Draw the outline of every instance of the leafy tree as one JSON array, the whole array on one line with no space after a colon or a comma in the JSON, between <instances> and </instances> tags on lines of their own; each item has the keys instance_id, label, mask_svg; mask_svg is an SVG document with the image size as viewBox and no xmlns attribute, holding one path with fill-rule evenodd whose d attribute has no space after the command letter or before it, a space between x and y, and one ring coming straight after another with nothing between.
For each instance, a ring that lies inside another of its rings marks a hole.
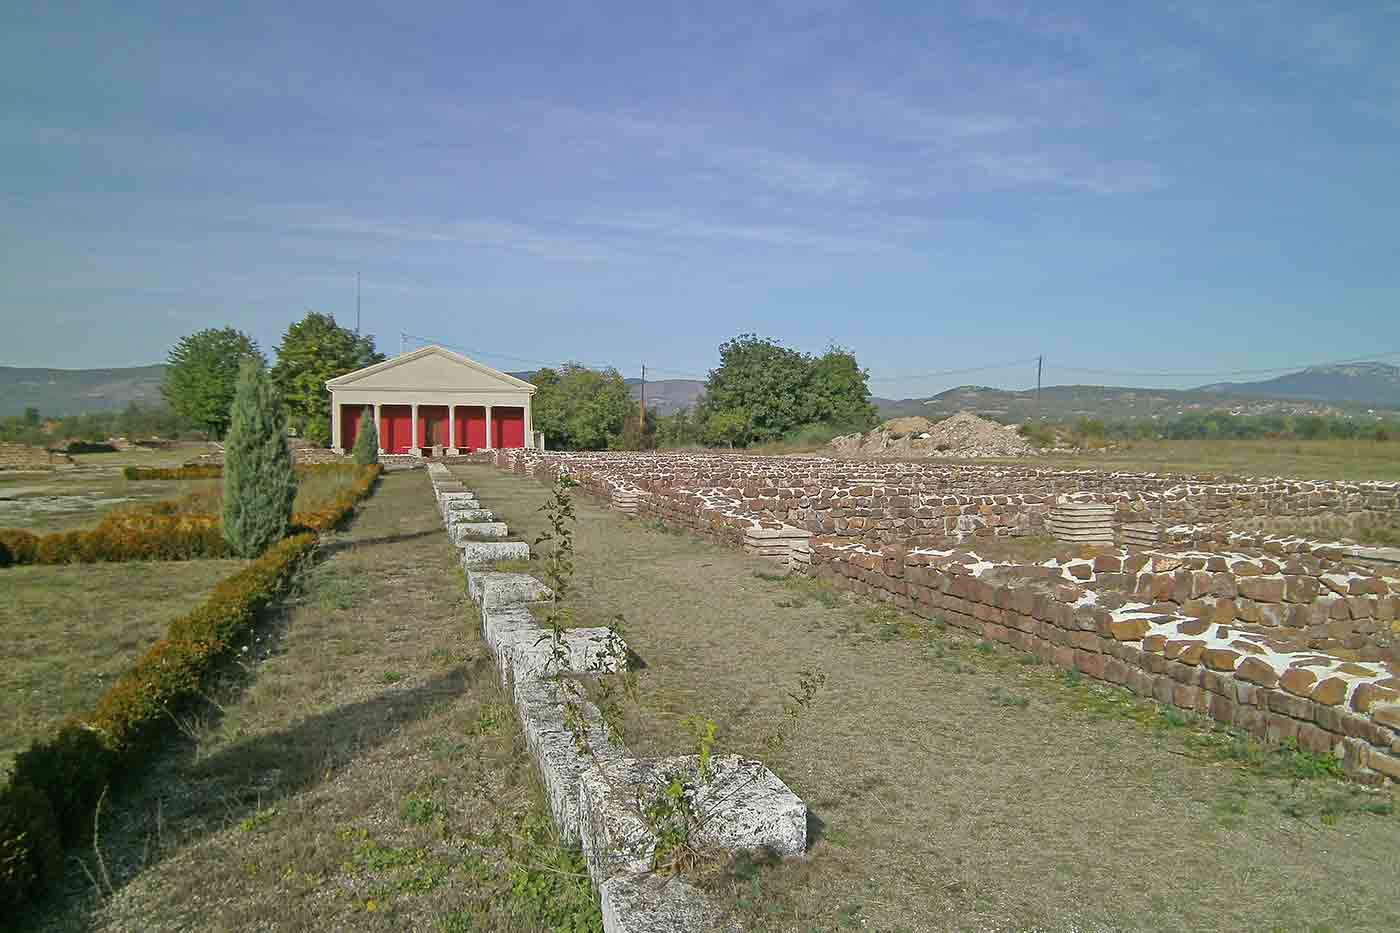
<instances>
[{"instance_id":1,"label":"leafy tree","mask_svg":"<svg viewBox=\"0 0 1400 933\"><path fill-rule=\"evenodd\" d=\"M369 465L379 462L377 427L374 421L373 408L365 405L361 413L356 439L351 452L352 457L355 463L361 465Z\"/></svg>"},{"instance_id":2,"label":"leafy tree","mask_svg":"<svg viewBox=\"0 0 1400 933\"><path fill-rule=\"evenodd\" d=\"M810 359L797 351L783 347L773 340L743 333L720 346L720 367L709 371L704 400L707 424L719 413L726 415L719 423L729 429L745 420L736 414L742 411L747 415L748 437L733 437L732 443L774 440L793 428L819 419L807 391L810 373Z\"/></svg>"},{"instance_id":3,"label":"leafy tree","mask_svg":"<svg viewBox=\"0 0 1400 933\"><path fill-rule=\"evenodd\" d=\"M290 451L287 444L285 422L277 392L262 365L248 358L240 367L229 430L226 438L223 483L223 536L235 553L246 558L256 557L285 535L289 524L297 485Z\"/></svg>"},{"instance_id":4,"label":"leafy tree","mask_svg":"<svg viewBox=\"0 0 1400 933\"><path fill-rule=\"evenodd\" d=\"M823 424L846 430L863 430L875 424L876 410L869 400L866 374L850 351L833 345L819 358L783 347L774 340L744 333L720 345L721 365L709 373L703 405L708 434L733 444L772 441L808 425ZM736 437L733 433L743 422L748 424L747 435Z\"/></svg>"},{"instance_id":5,"label":"leafy tree","mask_svg":"<svg viewBox=\"0 0 1400 933\"><path fill-rule=\"evenodd\" d=\"M35 407L25 407L23 414L23 421L26 426L33 427L38 427L41 422L39 409Z\"/></svg>"},{"instance_id":6,"label":"leafy tree","mask_svg":"<svg viewBox=\"0 0 1400 933\"><path fill-rule=\"evenodd\" d=\"M668 416L657 417L656 438L657 447L665 449L682 447L700 444L703 440L703 423L698 413L694 413L689 409L683 408Z\"/></svg>"},{"instance_id":7,"label":"leafy tree","mask_svg":"<svg viewBox=\"0 0 1400 933\"><path fill-rule=\"evenodd\" d=\"M854 354L845 348L833 345L811 363L810 392L818 419L846 432L865 431L874 426L878 420L876 407L869 401L868 372L860 368Z\"/></svg>"},{"instance_id":8,"label":"leafy tree","mask_svg":"<svg viewBox=\"0 0 1400 933\"><path fill-rule=\"evenodd\" d=\"M162 395L170 409L178 415L198 424L215 437L221 437L228 428L237 379L243 362L253 359L261 368L267 361L253 339L233 328L203 330L182 338L167 356L168 367L161 388Z\"/></svg>"},{"instance_id":9,"label":"leafy tree","mask_svg":"<svg viewBox=\"0 0 1400 933\"><path fill-rule=\"evenodd\" d=\"M710 412L704 424L703 435L706 442L712 444L726 444L733 448L737 443L746 443L753 435L753 420L751 414L743 409L727 409Z\"/></svg>"},{"instance_id":10,"label":"leafy tree","mask_svg":"<svg viewBox=\"0 0 1400 933\"><path fill-rule=\"evenodd\" d=\"M271 378L279 392L290 423L309 440L322 445L328 444L330 439L330 395L324 384L327 380L384 360L384 356L377 352L371 335L358 335L353 331L339 326L331 315L309 312L304 318L289 327L277 349L277 362L271 371Z\"/></svg>"},{"instance_id":11,"label":"leafy tree","mask_svg":"<svg viewBox=\"0 0 1400 933\"><path fill-rule=\"evenodd\" d=\"M644 423L635 411L627 416L622 431L618 434L610 436L608 443L609 450L654 450L657 446L657 417L654 410L648 409L645 413Z\"/></svg>"},{"instance_id":12,"label":"leafy tree","mask_svg":"<svg viewBox=\"0 0 1400 933\"><path fill-rule=\"evenodd\" d=\"M547 446L553 449L606 449L610 438L621 433L633 405L628 388L620 372L611 368L599 372L572 362L558 369L542 368L531 377L538 390L534 398L532 416L535 428L545 434Z\"/></svg>"}]
</instances>

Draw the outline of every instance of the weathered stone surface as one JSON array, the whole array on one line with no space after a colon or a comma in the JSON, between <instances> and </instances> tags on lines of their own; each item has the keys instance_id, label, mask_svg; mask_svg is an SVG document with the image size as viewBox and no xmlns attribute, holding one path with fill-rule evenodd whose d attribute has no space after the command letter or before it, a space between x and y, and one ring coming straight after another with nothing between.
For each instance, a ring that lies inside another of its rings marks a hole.
<instances>
[{"instance_id":1,"label":"weathered stone surface","mask_svg":"<svg viewBox=\"0 0 1400 933\"><path fill-rule=\"evenodd\" d=\"M477 508L475 509L464 509L446 512L444 518L449 526L460 523L479 522L490 522L496 520L494 513L489 510Z\"/></svg>"},{"instance_id":2,"label":"weathered stone surface","mask_svg":"<svg viewBox=\"0 0 1400 933\"><path fill-rule=\"evenodd\" d=\"M502 560L529 560L531 550L526 542L468 541L459 545L461 552L460 564L465 568L474 568L485 567Z\"/></svg>"},{"instance_id":3,"label":"weathered stone surface","mask_svg":"<svg viewBox=\"0 0 1400 933\"><path fill-rule=\"evenodd\" d=\"M1328 677L1321 680L1312 691L1309 696L1316 703L1328 706L1336 706L1342 703L1347 693L1347 682L1339 677Z\"/></svg>"},{"instance_id":4,"label":"weathered stone surface","mask_svg":"<svg viewBox=\"0 0 1400 933\"><path fill-rule=\"evenodd\" d=\"M1201 660L1204 665L1212 670L1219 671L1233 671L1241 656L1238 652L1227 649L1219 648L1212 648L1204 651Z\"/></svg>"},{"instance_id":5,"label":"weathered stone surface","mask_svg":"<svg viewBox=\"0 0 1400 933\"><path fill-rule=\"evenodd\" d=\"M469 597L483 609L493 608L545 600L551 597L551 590L530 574L492 571L472 570L467 573L467 588Z\"/></svg>"},{"instance_id":6,"label":"weathered stone surface","mask_svg":"<svg viewBox=\"0 0 1400 933\"><path fill-rule=\"evenodd\" d=\"M503 686L510 677L540 679L556 674L591 674L612 673L621 669L626 660L627 647L623 641L603 627L570 629L560 632L557 658L551 630L538 626L528 629L517 629L503 634L493 647L498 653L498 666Z\"/></svg>"},{"instance_id":7,"label":"weathered stone surface","mask_svg":"<svg viewBox=\"0 0 1400 933\"><path fill-rule=\"evenodd\" d=\"M1354 710L1361 713L1367 713L1376 703L1393 703L1400 699L1400 692L1371 684L1364 683L1357 686L1352 695L1351 705Z\"/></svg>"},{"instance_id":8,"label":"weathered stone surface","mask_svg":"<svg viewBox=\"0 0 1400 933\"><path fill-rule=\"evenodd\" d=\"M473 523L465 522L448 525L448 528L453 544L459 547L470 541L485 539L504 539L508 534L508 527L505 523L497 522L479 522Z\"/></svg>"},{"instance_id":9,"label":"weathered stone surface","mask_svg":"<svg viewBox=\"0 0 1400 933\"><path fill-rule=\"evenodd\" d=\"M1278 675L1269 664L1254 657L1247 657L1235 671L1236 676L1240 679L1266 687L1275 687L1278 682Z\"/></svg>"},{"instance_id":10,"label":"weathered stone surface","mask_svg":"<svg viewBox=\"0 0 1400 933\"><path fill-rule=\"evenodd\" d=\"M1280 678L1280 686L1288 692L1296 696L1305 697L1310 695L1317 680L1317 675L1310 670L1294 667L1286 671Z\"/></svg>"},{"instance_id":11,"label":"weathered stone surface","mask_svg":"<svg viewBox=\"0 0 1400 933\"><path fill-rule=\"evenodd\" d=\"M737 924L724 919L718 907L701 891L676 876L617 876L603 883L599 890L604 929L608 933L737 933L742 929Z\"/></svg>"}]
</instances>

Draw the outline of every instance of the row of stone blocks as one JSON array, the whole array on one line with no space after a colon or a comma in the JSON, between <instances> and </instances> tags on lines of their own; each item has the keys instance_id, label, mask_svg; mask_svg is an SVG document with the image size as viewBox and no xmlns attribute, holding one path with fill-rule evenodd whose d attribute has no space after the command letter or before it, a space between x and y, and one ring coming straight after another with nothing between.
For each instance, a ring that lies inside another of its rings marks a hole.
<instances>
[{"instance_id":1,"label":"row of stone blocks","mask_svg":"<svg viewBox=\"0 0 1400 933\"><path fill-rule=\"evenodd\" d=\"M563 839L580 843L592 879L599 889L605 930L616 933L680 933L684 931L735 930L698 889L680 879L651 872L658 840L644 817L645 802L657 797L677 774L685 778L693 812L705 815L694 842L704 848L737 850L762 849L784 856L803 854L807 843L807 805L760 762L735 756L714 757L708 780L698 781L698 757L635 758L611 735L598 708L577 692L564 690L560 678L612 673L627 658L627 646L608 628L569 629L556 636L536 622L529 605L551 598L550 590L531 575L467 568L467 593L480 610L483 637L495 656L502 686L509 687L527 744L538 765L550 809Z\"/></svg>"},{"instance_id":2,"label":"row of stone blocks","mask_svg":"<svg viewBox=\"0 0 1400 933\"><path fill-rule=\"evenodd\" d=\"M493 513L483 508L474 493L457 482L444 464L434 462L429 464L427 469L442 516L452 542L461 552L460 562L464 568L486 566L501 560L528 559L530 555L529 545L524 542L506 541L509 531L507 523L496 521Z\"/></svg>"}]
</instances>

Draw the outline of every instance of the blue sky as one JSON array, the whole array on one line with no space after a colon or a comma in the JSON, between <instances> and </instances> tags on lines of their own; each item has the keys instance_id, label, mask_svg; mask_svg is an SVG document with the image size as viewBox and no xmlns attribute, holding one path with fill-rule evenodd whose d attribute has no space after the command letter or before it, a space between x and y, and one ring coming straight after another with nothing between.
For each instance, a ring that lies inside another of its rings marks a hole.
<instances>
[{"instance_id":1,"label":"blue sky","mask_svg":"<svg viewBox=\"0 0 1400 933\"><path fill-rule=\"evenodd\" d=\"M232 323L270 349L290 322L311 308L353 323L355 272L363 276L363 328L396 353L402 332L455 344L504 369L571 358L664 376L704 375L724 338L750 330L814 352L834 341L856 350L880 396L915 395L965 383L1032 385L1033 365L921 377L1046 355L1046 381L1181 386L1217 380L1213 374L1400 351L1400 2L960 3L649 3L377 4L5 4L0 17L0 364L83 367L156 363L182 334Z\"/></svg>"}]
</instances>

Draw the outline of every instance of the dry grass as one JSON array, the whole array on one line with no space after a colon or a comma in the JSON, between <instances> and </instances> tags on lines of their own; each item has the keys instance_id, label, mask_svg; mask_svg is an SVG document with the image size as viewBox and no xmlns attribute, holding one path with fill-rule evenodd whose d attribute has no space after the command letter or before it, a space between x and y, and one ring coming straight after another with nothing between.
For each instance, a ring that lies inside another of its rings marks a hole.
<instances>
[{"instance_id":1,"label":"dry grass","mask_svg":"<svg viewBox=\"0 0 1400 933\"><path fill-rule=\"evenodd\" d=\"M138 785L107 803L100 846L115 889L98 891L76 866L67 891L28 926L48 930L486 930L538 930L578 920L577 929L597 929L598 912L576 857L558 848L536 788L534 771L472 614L424 474L388 474L348 531L331 538L294 605L259 631L211 706L187 718L187 733Z\"/></svg>"},{"instance_id":2,"label":"dry grass","mask_svg":"<svg viewBox=\"0 0 1400 933\"><path fill-rule=\"evenodd\" d=\"M1319 480L1400 480L1400 442L1342 440L1298 441L1186 440L1119 442L1114 449L1076 455L1048 455L1017 462L1051 468L1121 470L1184 473L1220 473L1236 475L1273 476Z\"/></svg>"},{"instance_id":3,"label":"dry grass","mask_svg":"<svg viewBox=\"0 0 1400 933\"><path fill-rule=\"evenodd\" d=\"M202 601L219 580L235 572L244 562L236 560L12 567L0 571L6 597L0 601L0 632L5 632L6 658L0 669L0 696L4 696L7 715L0 717L0 775L6 771L14 754L70 716L88 711L112 681L151 643L163 636L167 623Z\"/></svg>"},{"instance_id":4,"label":"dry grass","mask_svg":"<svg viewBox=\"0 0 1400 933\"><path fill-rule=\"evenodd\" d=\"M812 807L814 844L809 857L778 866L740 860L709 882L753 930L870 929L1394 929L1400 926L1391 855L1400 845L1400 819L1388 814L1391 800L1330 779L1299 780L1315 766L1310 759L1262 754L1111 688L1085 685L1018 653L843 595L813 581L782 579L742 555L689 536L663 533L599 508L579 495L577 625L602 624L621 611L628 642L641 658L642 709L629 717L627 741L641 755L693 751L689 716L711 717L720 727L718 751L762 757ZM465 484L526 537L539 530L543 485L482 467L457 468ZM782 703L807 668L826 673L826 685L794 724Z\"/></svg>"}]
</instances>

